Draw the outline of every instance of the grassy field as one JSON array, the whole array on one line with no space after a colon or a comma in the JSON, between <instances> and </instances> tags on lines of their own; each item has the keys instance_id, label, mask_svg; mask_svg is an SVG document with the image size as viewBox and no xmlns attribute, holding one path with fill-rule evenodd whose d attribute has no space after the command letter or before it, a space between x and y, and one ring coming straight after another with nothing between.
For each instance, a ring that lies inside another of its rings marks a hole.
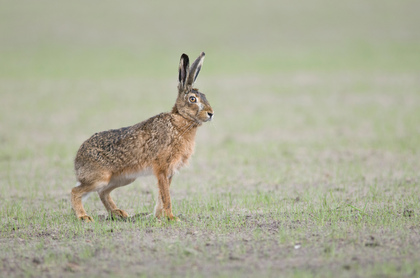
<instances>
[{"instance_id":1,"label":"grassy field","mask_svg":"<svg viewBox=\"0 0 420 278\"><path fill-rule=\"evenodd\" d=\"M72 277L113 276L170 277L420 277L420 83L420 3L415 1L304 1L300 2L268 1L232 3L218 0L199 4L185 1L152 3L97 1L60 3L53 1L0 1L0 276L15 277L51 276ZM181 223L160 222L146 216L153 211L157 189L154 177L146 177L113 192L116 203L131 215L129 221L111 221L96 194L85 203L88 213L95 219L95 223L80 223L70 208L69 193L74 184L73 159L80 144L95 132L134 124L171 108L176 98L177 70L180 55L184 52L195 58L202 51L206 51L206 60L196 84L207 97L215 111L215 120L198 129L196 151L189 166L175 176L171 190L174 214L180 217Z\"/></svg>"}]
</instances>

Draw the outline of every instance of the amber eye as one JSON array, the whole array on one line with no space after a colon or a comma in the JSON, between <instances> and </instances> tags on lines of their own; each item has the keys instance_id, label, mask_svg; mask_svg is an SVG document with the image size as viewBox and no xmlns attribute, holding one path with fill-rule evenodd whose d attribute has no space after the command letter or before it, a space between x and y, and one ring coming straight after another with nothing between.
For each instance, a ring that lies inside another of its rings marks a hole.
<instances>
[{"instance_id":1,"label":"amber eye","mask_svg":"<svg viewBox=\"0 0 420 278\"><path fill-rule=\"evenodd\" d=\"M191 103L196 103L197 101L196 97L192 96L191 97L190 95L189 100Z\"/></svg>"}]
</instances>

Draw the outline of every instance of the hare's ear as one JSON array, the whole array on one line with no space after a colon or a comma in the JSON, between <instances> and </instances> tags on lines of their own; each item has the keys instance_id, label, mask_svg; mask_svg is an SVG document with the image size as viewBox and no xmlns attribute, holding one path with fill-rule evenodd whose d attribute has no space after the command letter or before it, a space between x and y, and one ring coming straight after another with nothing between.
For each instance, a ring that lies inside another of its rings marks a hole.
<instances>
[{"instance_id":1,"label":"hare's ear","mask_svg":"<svg viewBox=\"0 0 420 278\"><path fill-rule=\"evenodd\" d=\"M191 85L191 87L196 80L196 79L200 71L204 60L205 54L206 53L202 52L199 57L195 60L191 66L187 79L187 85Z\"/></svg>"},{"instance_id":2,"label":"hare's ear","mask_svg":"<svg viewBox=\"0 0 420 278\"><path fill-rule=\"evenodd\" d=\"M188 75L189 71L189 58L186 54L182 54L180 59L179 70L179 85L180 89L183 89L185 87L186 83L186 79Z\"/></svg>"}]
</instances>

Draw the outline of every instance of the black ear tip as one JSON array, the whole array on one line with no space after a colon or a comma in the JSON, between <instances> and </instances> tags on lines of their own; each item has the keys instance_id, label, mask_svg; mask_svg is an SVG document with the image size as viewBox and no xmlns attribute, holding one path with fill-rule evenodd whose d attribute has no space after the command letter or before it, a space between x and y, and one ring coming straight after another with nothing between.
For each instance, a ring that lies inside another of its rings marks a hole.
<instances>
[{"instance_id":1,"label":"black ear tip","mask_svg":"<svg viewBox=\"0 0 420 278\"><path fill-rule=\"evenodd\" d=\"M184 53L181 55L181 59L188 59L188 55Z\"/></svg>"},{"instance_id":2,"label":"black ear tip","mask_svg":"<svg viewBox=\"0 0 420 278\"><path fill-rule=\"evenodd\" d=\"M205 52L201 52L200 56L203 57L205 56Z\"/></svg>"}]
</instances>

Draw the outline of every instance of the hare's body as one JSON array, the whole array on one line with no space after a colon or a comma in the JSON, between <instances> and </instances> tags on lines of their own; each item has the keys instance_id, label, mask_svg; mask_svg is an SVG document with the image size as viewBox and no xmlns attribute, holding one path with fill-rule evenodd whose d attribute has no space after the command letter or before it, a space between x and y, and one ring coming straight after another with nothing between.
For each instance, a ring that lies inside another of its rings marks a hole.
<instances>
[{"instance_id":1,"label":"hare's body","mask_svg":"<svg viewBox=\"0 0 420 278\"><path fill-rule=\"evenodd\" d=\"M115 178L124 178L131 179L148 174L153 174L153 169L157 164L162 165L162 158L166 160L165 165L169 175L185 164L193 152L194 148L194 141L197 125L177 114L166 113L162 113L138 124L128 127L96 133L82 144L77 154L75 161L75 169L79 182L84 183L94 183L97 179L98 175L109 175Z\"/></svg>"},{"instance_id":2,"label":"hare's body","mask_svg":"<svg viewBox=\"0 0 420 278\"><path fill-rule=\"evenodd\" d=\"M82 204L82 198L92 191L98 192L103 203L107 210L115 216L128 217L127 213L117 208L109 194L114 189L129 184L139 177L144 175L153 174L157 177L159 189L158 198L154 213L156 217L166 216L170 219L174 218L171 208L169 189L173 174L181 167L187 163L194 150L194 141L197 128L204 122L212 119L213 113L210 105L203 94L192 88L192 84L197 76L204 58L203 52L189 70L188 65L188 57L184 53L181 57L178 92L178 98L171 112L157 115L133 126L96 133L81 145L75 159L75 169L78 185L72 191L72 205L78 217L83 220L92 221L91 217L86 214Z\"/></svg>"}]
</instances>

